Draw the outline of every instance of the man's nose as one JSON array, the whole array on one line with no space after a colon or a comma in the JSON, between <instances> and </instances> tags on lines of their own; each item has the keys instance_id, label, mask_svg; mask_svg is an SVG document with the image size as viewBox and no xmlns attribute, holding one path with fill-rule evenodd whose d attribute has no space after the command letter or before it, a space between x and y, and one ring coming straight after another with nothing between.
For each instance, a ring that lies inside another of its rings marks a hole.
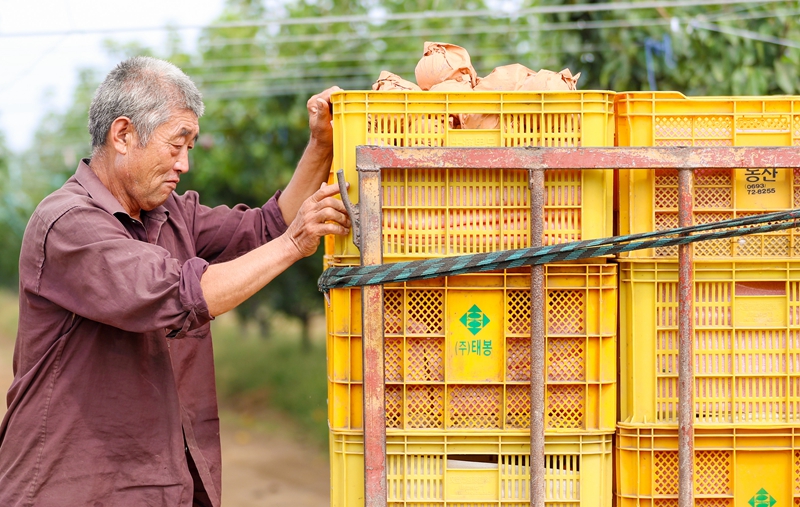
<instances>
[{"instance_id":1,"label":"man's nose","mask_svg":"<svg viewBox=\"0 0 800 507\"><path fill-rule=\"evenodd\" d=\"M181 151L179 156L174 166L175 170L180 173L185 173L189 171L189 163L188 150L185 146Z\"/></svg>"}]
</instances>

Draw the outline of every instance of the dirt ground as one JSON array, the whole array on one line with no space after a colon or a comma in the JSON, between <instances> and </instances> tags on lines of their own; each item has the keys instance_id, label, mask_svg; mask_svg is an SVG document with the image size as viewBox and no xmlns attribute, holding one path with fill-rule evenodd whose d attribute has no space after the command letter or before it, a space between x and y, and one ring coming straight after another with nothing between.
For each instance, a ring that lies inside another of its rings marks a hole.
<instances>
[{"instance_id":1,"label":"dirt ground","mask_svg":"<svg viewBox=\"0 0 800 507\"><path fill-rule=\"evenodd\" d=\"M330 505L328 459L324 449L303 442L291 433L290 423L273 414L264 413L256 416L245 416L229 410L221 410L220 417L222 422L221 433L223 468L223 507L326 507ZM2 397L0 404L0 418L5 412L5 394L12 379L11 370L13 339L0 339L0 393Z\"/></svg>"}]
</instances>

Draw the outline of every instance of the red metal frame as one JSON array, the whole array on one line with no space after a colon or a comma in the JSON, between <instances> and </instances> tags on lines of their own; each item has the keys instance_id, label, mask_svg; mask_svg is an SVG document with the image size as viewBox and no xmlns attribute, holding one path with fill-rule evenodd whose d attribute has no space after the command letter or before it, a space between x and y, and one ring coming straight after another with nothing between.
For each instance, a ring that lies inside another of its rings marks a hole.
<instances>
[{"instance_id":1,"label":"red metal frame","mask_svg":"<svg viewBox=\"0 0 800 507\"><path fill-rule=\"evenodd\" d=\"M707 148L685 147L630 148L390 148L359 146L356 151L356 166L359 174L362 266L382 263L381 218L381 170L402 168L427 169L526 169L530 171L532 245L541 241L544 185L544 171L560 169L679 169L679 226L692 225L692 170L704 168L738 169L743 168L800 168L800 147L719 147ZM384 401L383 286L362 288L363 322L365 501L367 507L385 507L387 503L385 459L386 441ZM679 246L679 507L693 507L693 381L693 254L691 245ZM531 335L532 358L531 365L531 507L544 507L544 290L543 267L533 266L531 280L532 316Z\"/></svg>"}]
</instances>

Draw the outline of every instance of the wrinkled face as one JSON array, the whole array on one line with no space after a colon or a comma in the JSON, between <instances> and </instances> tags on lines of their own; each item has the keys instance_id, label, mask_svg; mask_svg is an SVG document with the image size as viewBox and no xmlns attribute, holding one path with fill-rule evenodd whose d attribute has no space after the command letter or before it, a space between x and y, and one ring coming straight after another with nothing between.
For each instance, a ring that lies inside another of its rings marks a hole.
<instances>
[{"instance_id":1,"label":"wrinkled face","mask_svg":"<svg viewBox=\"0 0 800 507\"><path fill-rule=\"evenodd\" d=\"M131 148L128 152L123 169L120 174L121 181L130 209L149 211L163 204L175 189L182 173L189 171L188 150L192 149L199 133L198 118L190 110L177 110L172 113L170 120L160 126L154 131L145 147L139 145L138 137L134 134Z\"/></svg>"}]
</instances>

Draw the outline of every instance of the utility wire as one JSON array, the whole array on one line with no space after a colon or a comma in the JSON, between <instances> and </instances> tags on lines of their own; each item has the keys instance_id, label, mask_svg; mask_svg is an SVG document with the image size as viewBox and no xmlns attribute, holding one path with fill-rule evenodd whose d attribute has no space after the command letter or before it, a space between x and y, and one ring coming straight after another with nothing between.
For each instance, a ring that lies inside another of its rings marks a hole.
<instances>
[{"instance_id":1,"label":"utility wire","mask_svg":"<svg viewBox=\"0 0 800 507\"><path fill-rule=\"evenodd\" d=\"M379 24L387 21L429 19L448 19L477 17L512 18L543 14L600 12L683 7L750 4L761 4L785 2L788 0L659 0L655 1L610 2L602 3L553 6L539 6L508 13L491 10L465 11L429 11L406 13L373 13L360 15L328 16L280 19L276 20L256 20L214 23L207 25L186 25L135 27L79 29L49 31L0 33L0 38L9 38L120 33L150 31L239 28L244 27L303 25L313 25L339 23L364 23Z\"/></svg>"},{"instance_id":2,"label":"utility wire","mask_svg":"<svg viewBox=\"0 0 800 507\"><path fill-rule=\"evenodd\" d=\"M672 18L668 19L663 17L638 20L608 20L550 23L512 27L507 25L495 26L471 27L458 30L436 30L430 29L394 30L386 32L374 32L364 35L348 33L335 33L275 36L265 40L264 38L225 39L220 41L198 44L202 48L225 47L241 45L293 43L302 42L320 42L390 38L401 38L434 36L439 37L457 35L474 35L519 32L524 31L533 32L619 28L630 28L652 26L664 26L672 24ZM729 21L759 19L796 15L800 13L800 9L783 13L756 13L745 15L723 15L709 16L708 19L715 21Z\"/></svg>"},{"instance_id":3,"label":"utility wire","mask_svg":"<svg viewBox=\"0 0 800 507\"><path fill-rule=\"evenodd\" d=\"M709 23L701 21L692 21L688 24L694 28L702 29L762 42L793 48L800 49L800 42L758 33L753 31L731 27L721 26L717 24Z\"/></svg>"},{"instance_id":4,"label":"utility wire","mask_svg":"<svg viewBox=\"0 0 800 507\"><path fill-rule=\"evenodd\" d=\"M394 57L386 60L382 55L379 60L354 66L344 66L310 69L305 61L295 62L296 66L278 66L279 70L272 72L227 72L204 74L197 75L192 78L195 82L205 84L226 81L241 81L245 79L258 81L296 77L298 78L363 75L373 75L376 68L383 66L387 60L405 60L401 63L409 63L411 67L396 68L391 71L399 75L413 74L418 58L407 55L403 57ZM570 49L546 50L536 49L536 55L567 54L572 54L594 52L614 52L619 51L623 48L610 46L599 47L594 45ZM473 59L481 58L485 59L500 58L507 59L521 53L516 52L500 51L485 53L470 53ZM340 61L363 61L363 56L349 57ZM183 67L184 71L190 67Z\"/></svg>"}]
</instances>

